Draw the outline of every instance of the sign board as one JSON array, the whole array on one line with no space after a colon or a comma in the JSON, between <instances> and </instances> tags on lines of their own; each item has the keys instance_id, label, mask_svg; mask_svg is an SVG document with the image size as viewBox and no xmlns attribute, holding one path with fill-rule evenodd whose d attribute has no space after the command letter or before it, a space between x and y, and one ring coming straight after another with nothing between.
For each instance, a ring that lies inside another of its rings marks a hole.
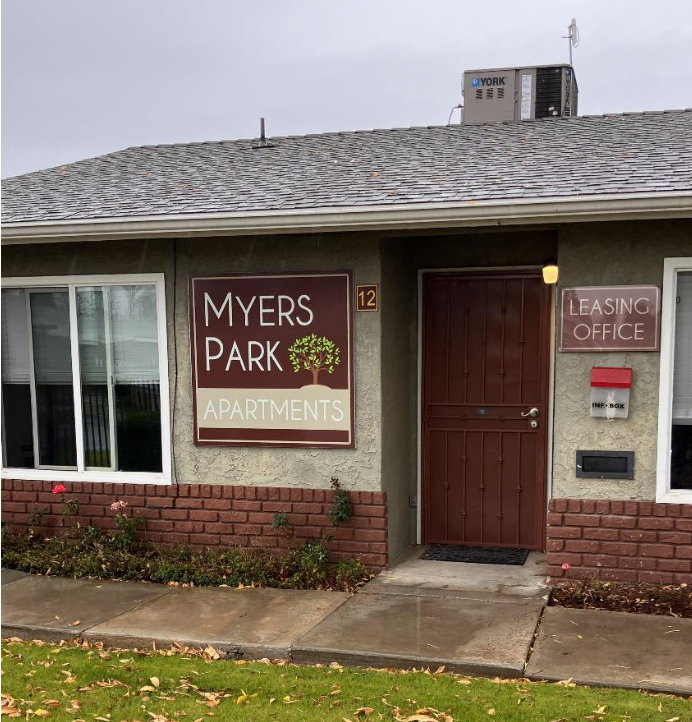
<instances>
[{"instance_id":1,"label":"sign board","mask_svg":"<svg viewBox=\"0 0 692 722\"><path fill-rule=\"evenodd\" d=\"M356 310L359 312L375 312L379 310L378 288L378 284L372 284L368 285L356 285Z\"/></svg>"},{"instance_id":2,"label":"sign board","mask_svg":"<svg viewBox=\"0 0 692 722\"><path fill-rule=\"evenodd\" d=\"M354 448L354 409L352 341L352 279L350 271L321 273L211 276L190 278L191 341L195 443L201 445L297 446Z\"/></svg>"},{"instance_id":3,"label":"sign board","mask_svg":"<svg viewBox=\"0 0 692 722\"><path fill-rule=\"evenodd\" d=\"M599 351L658 351L660 319L660 292L657 286L614 286L610 287L584 287L562 289L560 350L564 352Z\"/></svg>"}]
</instances>

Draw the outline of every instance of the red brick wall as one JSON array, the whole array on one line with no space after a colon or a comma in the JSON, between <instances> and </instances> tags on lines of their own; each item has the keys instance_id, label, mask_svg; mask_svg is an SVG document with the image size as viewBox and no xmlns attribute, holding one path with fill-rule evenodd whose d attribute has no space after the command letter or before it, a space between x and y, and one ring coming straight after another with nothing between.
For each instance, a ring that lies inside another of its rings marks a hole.
<instances>
[{"instance_id":1,"label":"red brick wall","mask_svg":"<svg viewBox=\"0 0 692 722\"><path fill-rule=\"evenodd\" d=\"M554 580L594 578L613 581L677 583L692 583L692 505L658 504L651 502L568 499L552 499L549 508L547 538L549 573ZM571 566L566 572L560 567L565 562Z\"/></svg>"},{"instance_id":2,"label":"red brick wall","mask_svg":"<svg viewBox=\"0 0 692 722\"><path fill-rule=\"evenodd\" d=\"M330 544L333 559L357 556L369 567L377 569L387 566L387 518L386 495L380 492L349 492L355 514L347 523L337 528L332 527L327 516L333 496L333 491L295 488L218 485L177 485L167 486L128 484L67 483L66 499L75 499L81 504L78 515L68 518L67 525L74 526L78 520L84 526L90 524L106 529L115 528L114 515L108 508L114 500L125 500L136 514L146 518L145 536L154 543L178 543L203 546L240 545L280 549L289 545L284 531L271 529L275 512L285 512L298 540L317 537L323 529L333 538ZM14 528L28 528L30 513L38 509L48 509L36 531L45 535L62 533L61 503L51 492L52 482L10 480L2 479L2 521Z\"/></svg>"}]
</instances>

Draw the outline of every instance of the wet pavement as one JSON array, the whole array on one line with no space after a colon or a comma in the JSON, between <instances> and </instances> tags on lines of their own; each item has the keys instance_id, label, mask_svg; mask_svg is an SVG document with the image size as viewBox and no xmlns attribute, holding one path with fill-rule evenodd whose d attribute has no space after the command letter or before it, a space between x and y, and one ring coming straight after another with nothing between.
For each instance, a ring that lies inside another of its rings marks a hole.
<instances>
[{"instance_id":1,"label":"wet pavement","mask_svg":"<svg viewBox=\"0 0 692 722\"><path fill-rule=\"evenodd\" d=\"M538 582L533 589L520 580L494 591L459 581L474 575L471 569L450 570L433 579L405 585L403 575L377 578L356 595L332 592L267 589L183 589L143 583L69 579L19 574L2 570L2 637L52 640L79 638L102 641L110 646L167 646L174 643L203 647L211 644L224 656L239 658L280 658L306 664L338 662L344 664L380 667L444 667L468 674L552 680L570 679L577 683L635 688L692 695L692 620L601 611L544 608L545 593ZM488 585L502 572L485 570Z\"/></svg>"},{"instance_id":2,"label":"wet pavement","mask_svg":"<svg viewBox=\"0 0 692 722\"><path fill-rule=\"evenodd\" d=\"M16 636L53 641L78 636L91 627L168 593L168 588L159 585L130 582L101 581L27 575L2 585L2 637Z\"/></svg>"},{"instance_id":3,"label":"wet pavement","mask_svg":"<svg viewBox=\"0 0 692 722\"><path fill-rule=\"evenodd\" d=\"M571 678L587 685L643 688L653 691L692 695L692 619L677 619L672 617L591 610L578 610L550 607L545 610L535 647L527 666L527 675L532 678L558 681Z\"/></svg>"},{"instance_id":4,"label":"wet pavement","mask_svg":"<svg viewBox=\"0 0 692 722\"><path fill-rule=\"evenodd\" d=\"M447 669L484 675L521 677L542 607L516 604L492 603L447 597L405 596L390 594L358 594L303 637L293 649L293 659L299 663L328 663L333 660L343 664L388 667L423 667L445 665Z\"/></svg>"},{"instance_id":5,"label":"wet pavement","mask_svg":"<svg viewBox=\"0 0 692 722\"><path fill-rule=\"evenodd\" d=\"M417 546L410 549L389 569L382 572L360 591L367 593L430 596L448 596L497 602L526 603L544 606L550 593L550 587L547 581L545 554L531 551L524 565L504 565L478 564L425 560L421 558L425 547Z\"/></svg>"},{"instance_id":6,"label":"wet pavement","mask_svg":"<svg viewBox=\"0 0 692 722\"><path fill-rule=\"evenodd\" d=\"M87 639L103 641L111 646L169 646L174 643L190 646L203 647L210 644L220 653L232 658L290 658L292 648L302 636L350 598L349 593L247 588L241 589L176 589L168 594L134 610L92 627L84 635Z\"/></svg>"}]
</instances>

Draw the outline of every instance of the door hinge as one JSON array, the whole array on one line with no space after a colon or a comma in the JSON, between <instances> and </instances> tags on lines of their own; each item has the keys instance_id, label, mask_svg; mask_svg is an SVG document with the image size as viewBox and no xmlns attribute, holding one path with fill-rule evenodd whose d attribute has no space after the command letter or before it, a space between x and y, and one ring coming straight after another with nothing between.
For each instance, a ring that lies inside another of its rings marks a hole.
<instances>
[{"instance_id":1,"label":"door hinge","mask_svg":"<svg viewBox=\"0 0 692 722\"><path fill-rule=\"evenodd\" d=\"M415 494L411 494L413 495L409 495L409 507L412 508L417 508L418 504L418 496Z\"/></svg>"}]
</instances>

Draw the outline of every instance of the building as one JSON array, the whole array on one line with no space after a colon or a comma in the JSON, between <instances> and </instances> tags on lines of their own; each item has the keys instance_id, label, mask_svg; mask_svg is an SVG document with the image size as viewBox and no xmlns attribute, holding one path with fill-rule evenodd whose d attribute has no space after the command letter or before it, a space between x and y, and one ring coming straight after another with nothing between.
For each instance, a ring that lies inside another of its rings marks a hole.
<instances>
[{"instance_id":1,"label":"building","mask_svg":"<svg viewBox=\"0 0 692 722\"><path fill-rule=\"evenodd\" d=\"M335 554L359 554L372 568L383 568L411 544L431 542L546 549L552 576L690 583L692 575L692 111L672 111L344 133L133 148L3 181L3 289L2 294L3 520L27 526L33 508L45 506L44 527L58 524L50 488L59 481L81 502L80 517L108 524L108 504L126 498L147 520L152 540L206 545L238 543L277 547L272 517L283 510L304 538L329 526L325 506L331 476L352 492L355 516L333 534Z\"/></svg>"}]
</instances>

